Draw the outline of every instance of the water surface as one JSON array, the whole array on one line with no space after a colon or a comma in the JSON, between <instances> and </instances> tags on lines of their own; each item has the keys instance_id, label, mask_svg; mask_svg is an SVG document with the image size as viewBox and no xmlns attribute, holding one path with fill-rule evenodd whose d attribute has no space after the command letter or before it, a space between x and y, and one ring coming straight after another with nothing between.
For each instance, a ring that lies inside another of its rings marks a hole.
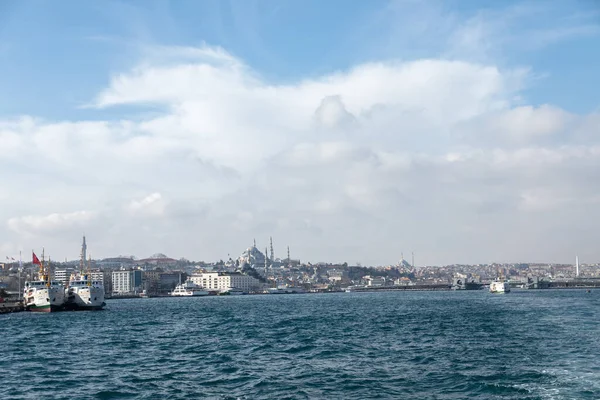
<instances>
[{"instance_id":1,"label":"water surface","mask_svg":"<svg viewBox=\"0 0 600 400\"><path fill-rule=\"evenodd\" d=\"M106 310L99 312L69 312L49 314L23 313L0 315L0 399L198 399L314 398L343 399L385 398L413 399L600 399L600 291L570 290L541 291L517 291L504 295L492 295L484 291L352 293L109 300Z\"/></svg>"}]
</instances>

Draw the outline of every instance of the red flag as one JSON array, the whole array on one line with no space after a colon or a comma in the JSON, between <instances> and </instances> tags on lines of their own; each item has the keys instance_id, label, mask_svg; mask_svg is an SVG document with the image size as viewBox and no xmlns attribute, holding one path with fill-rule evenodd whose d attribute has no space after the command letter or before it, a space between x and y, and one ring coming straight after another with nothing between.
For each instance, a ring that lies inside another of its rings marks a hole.
<instances>
[{"instance_id":1,"label":"red flag","mask_svg":"<svg viewBox=\"0 0 600 400\"><path fill-rule=\"evenodd\" d=\"M32 252L33 258L33 264L41 265L41 263L37 256L36 256L34 252Z\"/></svg>"}]
</instances>

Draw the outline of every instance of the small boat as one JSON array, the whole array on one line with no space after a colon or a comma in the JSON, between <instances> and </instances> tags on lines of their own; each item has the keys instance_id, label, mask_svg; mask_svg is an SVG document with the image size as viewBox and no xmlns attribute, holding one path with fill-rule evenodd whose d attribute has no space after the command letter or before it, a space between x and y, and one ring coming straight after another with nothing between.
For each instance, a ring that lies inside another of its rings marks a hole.
<instances>
[{"instance_id":1,"label":"small boat","mask_svg":"<svg viewBox=\"0 0 600 400\"><path fill-rule=\"evenodd\" d=\"M205 296L209 295L209 292L205 290L191 281L187 280L185 283L177 285L173 291L171 292L171 296Z\"/></svg>"},{"instance_id":2,"label":"small boat","mask_svg":"<svg viewBox=\"0 0 600 400\"><path fill-rule=\"evenodd\" d=\"M496 280L492 282L491 281L489 291L490 289L490 293L507 293L511 291L509 283L503 280Z\"/></svg>"}]
</instances>

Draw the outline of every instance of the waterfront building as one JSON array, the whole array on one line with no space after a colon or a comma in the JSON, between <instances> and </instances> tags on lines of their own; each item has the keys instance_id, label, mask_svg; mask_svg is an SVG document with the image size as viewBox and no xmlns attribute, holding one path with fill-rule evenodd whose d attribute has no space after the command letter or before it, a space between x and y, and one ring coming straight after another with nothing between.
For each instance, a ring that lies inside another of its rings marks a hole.
<instances>
[{"instance_id":1,"label":"waterfront building","mask_svg":"<svg viewBox=\"0 0 600 400\"><path fill-rule=\"evenodd\" d=\"M55 269L53 272L53 280L58 281L56 282L61 282L63 285L68 283L69 280L71 275L75 270L74 268L68 267L67 268Z\"/></svg>"},{"instance_id":2,"label":"waterfront building","mask_svg":"<svg viewBox=\"0 0 600 400\"><path fill-rule=\"evenodd\" d=\"M348 276L347 271L346 271L342 269L332 269L327 271L328 280L333 283L342 281L343 280L348 278Z\"/></svg>"},{"instance_id":3,"label":"waterfront building","mask_svg":"<svg viewBox=\"0 0 600 400\"><path fill-rule=\"evenodd\" d=\"M378 286L384 286L385 284L385 278L381 277L367 275L363 277L363 279L366 283L367 286L373 286L371 287Z\"/></svg>"},{"instance_id":4,"label":"waterfront building","mask_svg":"<svg viewBox=\"0 0 600 400\"><path fill-rule=\"evenodd\" d=\"M110 258L106 258L96 262L96 266L102 269L114 269L131 268L134 263L134 259L131 257L114 257Z\"/></svg>"},{"instance_id":5,"label":"waterfront building","mask_svg":"<svg viewBox=\"0 0 600 400\"><path fill-rule=\"evenodd\" d=\"M159 290L162 292L169 292L173 291L178 284L185 282L187 278L187 274L183 272L179 271L170 271L168 272L161 272L159 276Z\"/></svg>"},{"instance_id":6,"label":"waterfront building","mask_svg":"<svg viewBox=\"0 0 600 400\"><path fill-rule=\"evenodd\" d=\"M136 262L137 265L146 266L160 267L164 267L169 268L174 266L177 264L177 260L170 258L165 255L161 253L158 253L151 256L150 258L142 259Z\"/></svg>"},{"instance_id":7,"label":"waterfront building","mask_svg":"<svg viewBox=\"0 0 600 400\"><path fill-rule=\"evenodd\" d=\"M119 270L117 271L112 271L112 281L113 287L112 292L119 294L134 293L141 290L142 282L142 271L138 270Z\"/></svg>"},{"instance_id":8,"label":"waterfront building","mask_svg":"<svg viewBox=\"0 0 600 400\"><path fill-rule=\"evenodd\" d=\"M159 269L151 270L144 271L143 278L143 287L147 293L156 294L160 291L160 277L163 271Z\"/></svg>"},{"instance_id":9,"label":"waterfront building","mask_svg":"<svg viewBox=\"0 0 600 400\"><path fill-rule=\"evenodd\" d=\"M96 271L91 271L91 280L94 281L98 281L102 282L105 292L105 294L111 294L113 286L112 285L112 272L110 271L94 270Z\"/></svg>"},{"instance_id":10,"label":"waterfront building","mask_svg":"<svg viewBox=\"0 0 600 400\"><path fill-rule=\"evenodd\" d=\"M191 281L197 285L209 290L226 290L230 288L237 288L246 291L251 291L259 289L261 285L259 280L253 277L239 273L228 273L211 272L207 273L203 273L193 274L190 278Z\"/></svg>"}]
</instances>

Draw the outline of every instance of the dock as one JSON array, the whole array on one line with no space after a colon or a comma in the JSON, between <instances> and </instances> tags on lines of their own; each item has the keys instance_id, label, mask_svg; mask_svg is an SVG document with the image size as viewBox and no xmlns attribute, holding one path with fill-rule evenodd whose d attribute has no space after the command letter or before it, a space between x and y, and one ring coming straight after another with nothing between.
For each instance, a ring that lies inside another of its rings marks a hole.
<instances>
[{"instance_id":1,"label":"dock","mask_svg":"<svg viewBox=\"0 0 600 400\"><path fill-rule=\"evenodd\" d=\"M5 303L0 303L0 314L11 313L25 311L25 308L21 302L3 302Z\"/></svg>"}]
</instances>

